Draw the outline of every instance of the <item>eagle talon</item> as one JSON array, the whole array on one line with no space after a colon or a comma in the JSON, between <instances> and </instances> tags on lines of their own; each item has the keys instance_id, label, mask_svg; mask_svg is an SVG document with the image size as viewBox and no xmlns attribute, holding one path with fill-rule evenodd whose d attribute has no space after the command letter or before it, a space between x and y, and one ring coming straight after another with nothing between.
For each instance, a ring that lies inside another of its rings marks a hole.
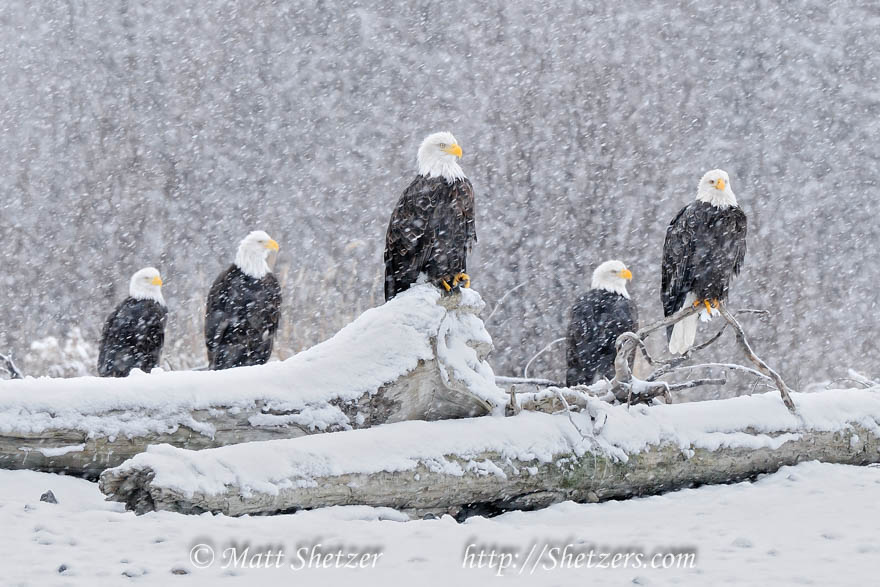
<instances>
[{"instance_id":1,"label":"eagle talon","mask_svg":"<svg viewBox=\"0 0 880 587\"><path fill-rule=\"evenodd\" d=\"M457 286L460 282L464 282L463 285L464 288L470 288L470 278L468 274L462 272L455 276L453 280L453 287Z\"/></svg>"},{"instance_id":2,"label":"eagle talon","mask_svg":"<svg viewBox=\"0 0 880 587\"><path fill-rule=\"evenodd\" d=\"M447 292L451 291L452 288L453 287L449 285L445 279L441 279L441 283L445 290Z\"/></svg>"},{"instance_id":3,"label":"eagle talon","mask_svg":"<svg viewBox=\"0 0 880 587\"><path fill-rule=\"evenodd\" d=\"M709 300L707 299L702 301L706 309L708 314L711 315L712 311L712 307Z\"/></svg>"}]
</instances>

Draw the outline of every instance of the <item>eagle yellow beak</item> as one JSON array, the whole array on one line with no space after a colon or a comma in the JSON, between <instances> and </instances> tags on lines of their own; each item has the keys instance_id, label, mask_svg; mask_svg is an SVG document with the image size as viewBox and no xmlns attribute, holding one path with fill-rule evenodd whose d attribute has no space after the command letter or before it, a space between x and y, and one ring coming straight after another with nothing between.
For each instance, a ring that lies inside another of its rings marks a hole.
<instances>
[{"instance_id":1,"label":"eagle yellow beak","mask_svg":"<svg viewBox=\"0 0 880 587\"><path fill-rule=\"evenodd\" d=\"M459 158L461 158L463 153L461 147L457 144L453 144L444 149L444 151L450 154L454 155Z\"/></svg>"},{"instance_id":2,"label":"eagle yellow beak","mask_svg":"<svg viewBox=\"0 0 880 587\"><path fill-rule=\"evenodd\" d=\"M627 280L631 280L633 276L631 271L628 269L623 269L619 274L620 277Z\"/></svg>"},{"instance_id":3,"label":"eagle yellow beak","mask_svg":"<svg viewBox=\"0 0 880 587\"><path fill-rule=\"evenodd\" d=\"M716 189L720 190L724 190L726 185L724 180L723 178L719 178L716 183L715 185Z\"/></svg>"},{"instance_id":4,"label":"eagle yellow beak","mask_svg":"<svg viewBox=\"0 0 880 587\"><path fill-rule=\"evenodd\" d=\"M266 243L265 247L268 249L275 251L279 251L279 245L274 239L270 239L269 242Z\"/></svg>"},{"instance_id":5,"label":"eagle yellow beak","mask_svg":"<svg viewBox=\"0 0 880 587\"><path fill-rule=\"evenodd\" d=\"M163 284L161 277L157 276L152 279L151 284L151 285L156 286L162 286Z\"/></svg>"}]
</instances>

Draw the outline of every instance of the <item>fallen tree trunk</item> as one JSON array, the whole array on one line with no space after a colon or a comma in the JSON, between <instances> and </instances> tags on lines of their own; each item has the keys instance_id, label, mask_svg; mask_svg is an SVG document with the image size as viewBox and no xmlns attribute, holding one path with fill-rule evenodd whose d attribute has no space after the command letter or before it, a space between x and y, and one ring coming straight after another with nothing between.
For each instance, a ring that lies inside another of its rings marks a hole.
<instances>
[{"instance_id":1,"label":"fallen tree trunk","mask_svg":"<svg viewBox=\"0 0 880 587\"><path fill-rule=\"evenodd\" d=\"M533 509L564 500L587 502L649 494L701 484L734 482L806 460L854 464L880 463L880 388L793 395L798 413L790 413L777 393L698 403L631 407L614 405L583 395L583 411L552 415L527 411L510 418L488 417L442 422L405 422L376 428L193 452L160 445L101 475L101 491L135 511L165 510L187 513L217 512L229 515L281 513L298 509L355 504L390 507L415 513L449 513L460 516L512 509Z\"/></svg>"},{"instance_id":2,"label":"fallen tree trunk","mask_svg":"<svg viewBox=\"0 0 880 587\"><path fill-rule=\"evenodd\" d=\"M381 307L368 310L334 337L283 362L216 372L156 372L119 379L82 378L0 381L0 468L29 469L95 478L102 472L145 450L149 444L164 443L197 450L239 443L363 428L411 419L432 420L484 415L507 400L502 390L496 386L491 368L485 360L492 348L491 339L477 316L484 305L478 294L471 290L443 297L435 287L427 285L412 288Z\"/></svg>"}]
</instances>

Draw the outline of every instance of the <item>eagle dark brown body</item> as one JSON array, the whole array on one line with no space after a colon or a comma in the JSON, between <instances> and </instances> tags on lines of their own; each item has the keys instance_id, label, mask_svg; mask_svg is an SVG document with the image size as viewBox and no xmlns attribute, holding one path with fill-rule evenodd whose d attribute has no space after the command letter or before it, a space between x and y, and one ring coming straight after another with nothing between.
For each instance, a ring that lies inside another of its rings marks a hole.
<instances>
[{"instance_id":1,"label":"eagle dark brown body","mask_svg":"<svg viewBox=\"0 0 880 587\"><path fill-rule=\"evenodd\" d=\"M429 283L438 284L443 280L451 284L456 276L467 272L467 255L476 239L473 186L468 179L457 179L451 182L441 177L426 177L420 174L405 190L392 214L387 232L384 256L385 268L385 297L387 301L407 289L418 280L420 274L424 273Z\"/></svg>"},{"instance_id":2,"label":"eagle dark brown body","mask_svg":"<svg viewBox=\"0 0 880 587\"><path fill-rule=\"evenodd\" d=\"M208 295L205 322L205 333L210 369L217 370L235 367L265 364L272 354L274 338L278 328L281 302L281 287L272 272L259 279L246 275L237 265L232 265L216 279Z\"/></svg>"},{"instance_id":3,"label":"eagle dark brown body","mask_svg":"<svg viewBox=\"0 0 880 587\"><path fill-rule=\"evenodd\" d=\"M716 300L723 301L727 299L731 277L739 273L743 263L746 251L747 218L742 209L736 206L720 208L701 201L695 201L681 209L668 227L663 251L661 296L665 316L669 316L682 308L688 295L692 293L696 300ZM671 337L671 327L667 330Z\"/></svg>"}]
</instances>

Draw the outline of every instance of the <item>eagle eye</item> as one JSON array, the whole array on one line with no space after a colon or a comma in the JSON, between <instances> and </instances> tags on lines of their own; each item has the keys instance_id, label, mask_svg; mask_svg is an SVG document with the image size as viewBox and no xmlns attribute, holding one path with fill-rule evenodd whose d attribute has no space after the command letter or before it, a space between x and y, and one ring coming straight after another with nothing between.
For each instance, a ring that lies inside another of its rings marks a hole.
<instances>
[{"instance_id":1,"label":"eagle eye","mask_svg":"<svg viewBox=\"0 0 880 587\"><path fill-rule=\"evenodd\" d=\"M439 146L442 150L443 149L447 148L447 144L445 143L439 143L438 147Z\"/></svg>"}]
</instances>

